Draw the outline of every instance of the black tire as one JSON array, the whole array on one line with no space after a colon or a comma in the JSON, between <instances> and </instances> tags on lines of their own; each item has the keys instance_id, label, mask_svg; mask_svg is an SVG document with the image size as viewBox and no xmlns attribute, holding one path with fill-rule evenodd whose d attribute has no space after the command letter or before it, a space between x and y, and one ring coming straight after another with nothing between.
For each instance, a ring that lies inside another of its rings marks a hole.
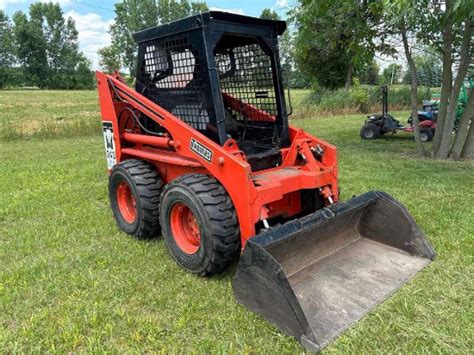
<instances>
[{"instance_id":1,"label":"black tire","mask_svg":"<svg viewBox=\"0 0 474 355\"><path fill-rule=\"evenodd\" d=\"M220 272L233 262L240 252L240 232L236 213L232 202L222 185L213 178L202 174L190 174L178 178L164 187L160 201L160 219L164 240L174 260L185 269L201 276L209 276ZM174 208L184 208L190 210L199 229L200 239L195 251L185 252L180 245L183 241L175 240L172 230L177 231L175 225L176 221L172 215Z\"/></svg>"},{"instance_id":2,"label":"black tire","mask_svg":"<svg viewBox=\"0 0 474 355\"><path fill-rule=\"evenodd\" d=\"M432 140L433 138L433 132L431 128L421 128L420 131L420 140L423 142L427 142Z\"/></svg>"},{"instance_id":3,"label":"black tire","mask_svg":"<svg viewBox=\"0 0 474 355\"><path fill-rule=\"evenodd\" d=\"M367 140L371 140L376 139L380 136L381 132L380 128L377 125L373 124L365 124L361 129L360 131L360 135L362 139Z\"/></svg>"},{"instance_id":4,"label":"black tire","mask_svg":"<svg viewBox=\"0 0 474 355\"><path fill-rule=\"evenodd\" d=\"M109 178L109 197L111 206L115 220L119 228L131 236L142 239L147 239L159 236L160 232L159 217L159 200L163 186L163 182L159 176L154 166L144 161L136 160L125 160L114 167ZM124 186L128 186L135 201L135 217L133 221L127 220L124 216L120 209L118 199L118 192L119 186Z\"/></svg>"}]
</instances>

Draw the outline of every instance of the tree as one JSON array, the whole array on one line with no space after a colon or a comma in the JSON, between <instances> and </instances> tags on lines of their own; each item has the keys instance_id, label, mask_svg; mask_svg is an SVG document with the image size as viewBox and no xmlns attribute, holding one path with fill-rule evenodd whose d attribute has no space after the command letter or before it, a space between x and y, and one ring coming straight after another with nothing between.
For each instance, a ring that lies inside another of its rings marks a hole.
<instances>
[{"instance_id":1,"label":"tree","mask_svg":"<svg viewBox=\"0 0 474 355\"><path fill-rule=\"evenodd\" d=\"M310 80L302 73L294 59L294 40L290 28L287 28L279 40L279 51L282 68L286 74L283 79L286 85L288 85L294 88L306 88L310 86ZM270 20L281 20L280 16L273 10L266 8L262 10L260 18ZM287 81L289 78L289 84Z\"/></svg>"},{"instance_id":2,"label":"tree","mask_svg":"<svg viewBox=\"0 0 474 355\"><path fill-rule=\"evenodd\" d=\"M180 2L173 0L158 0L157 3L158 9L159 23L161 24L171 22L179 19L184 18L193 14L191 10L191 4L188 2L190 1L182 0Z\"/></svg>"},{"instance_id":3,"label":"tree","mask_svg":"<svg viewBox=\"0 0 474 355\"><path fill-rule=\"evenodd\" d=\"M394 84L399 82L401 76L402 66L398 64L394 63L392 63L384 69L382 73L382 80L384 84ZM410 77L410 82L411 80L411 75Z\"/></svg>"},{"instance_id":4,"label":"tree","mask_svg":"<svg viewBox=\"0 0 474 355\"><path fill-rule=\"evenodd\" d=\"M261 14L260 17L261 19L274 20L280 20L280 16L275 11L268 8L264 8L266 9L263 9Z\"/></svg>"},{"instance_id":5,"label":"tree","mask_svg":"<svg viewBox=\"0 0 474 355\"><path fill-rule=\"evenodd\" d=\"M41 26L42 26L41 22L36 25L33 21L29 22L27 15L20 11L13 14L13 30L17 52L17 56L20 63L23 67L29 85L36 85L41 88L45 88L47 85L47 81L49 76L46 49L46 45Z\"/></svg>"},{"instance_id":6,"label":"tree","mask_svg":"<svg viewBox=\"0 0 474 355\"><path fill-rule=\"evenodd\" d=\"M314 1L310 0L301 0L298 7L291 12L291 18L297 29L295 49L296 60L307 75L316 80L322 86L330 89L334 89L344 86L349 89L353 73L368 63L372 61L376 51L384 53L389 49L383 39L384 25L380 20L382 7L379 1L329 0ZM375 37L379 37L383 40L375 41Z\"/></svg>"},{"instance_id":7,"label":"tree","mask_svg":"<svg viewBox=\"0 0 474 355\"><path fill-rule=\"evenodd\" d=\"M111 65L116 66L118 60L120 63L120 68L125 67L129 72L131 77L135 77L136 69L137 45L133 39L132 34L141 30L169 22L208 10L207 5L203 2L195 2L191 3L187 0L175 1L177 0L123 0L115 4L115 21L110 30L112 41L111 49L100 52L101 60L105 66Z\"/></svg>"},{"instance_id":8,"label":"tree","mask_svg":"<svg viewBox=\"0 0 474 355\"><path fill-rule=\"evenodd\" d=\"M0 89L7 85L11 80L12 70L12 66L15 60L14 54L13 39L12 32L11 23L8 17L4 12L0 10Z\"/></svg>"},{"instance_id":9,"label":"tree","mask_svg":"<svg viewBox=\"0 0 474 355\"><path fill-rule=\"evenodd\" d=\"M355 74L359 79L360 83L365 84L373 85L377 85L379 80L379 73L380 69L376 61L372 60L371 62L365 64L362 68L358 68Z\"/></svg>"},{"instance_id":10,"label":"tree","mask_svg":"<svg viewBox=\"0 0 474 355\"><path fill-rule=\"evenodd\" d=\"M29 17L20 11L16 12L13 17L13 33L15 38L16 52L19 62L23 67L28 80L26 84L35 85L41 88L65 89L74 88L79 69L83 73L87 65L90 74L90 64L79 50L78 35L74 22L71 18L65 19L59 4L37 2L31 5L29 9ZM87 87L93 86L93 80L91 75Z\"/></svg>"},{"instance_id":11,"label":"tree","mask_svg":"<svg viewBox=\"0 0 474 355\"><path fill-rule=\"evenodd\" d=\"M417 80L420 85L424 85L428 87L440 87L442 79L442 63L439 57L433 54L425 52L421 55L415 55L414 58L415 64L417 68ZM411 82L411 71L407 70L403 80L406 84Z\"/></svg>"},{"instance_id":12,"label":"tree","mask_svg":"<svg viewBox=\"0 0 474 355\"><path fill-rule=\"evenodd\" d=\"M106 72L111 73L118 70L122 67L120 58L120 54L118 50L112 45L101 48L98 52L99 58L99 63L102 69Z\"/></svg>"},{"instance_id":13,"label":"tree","mask_svg":"<svg viewBox=\"0 0 474 355\"><path fill-rule=\"evenodd\" d=\"M418 114L418 107L417 96L418 84L417 69L413 53L413 38L419 30L419 20L416 15L422 10L420 2L413 2L410 0L386 0L385 5L385 12L391 28L401 37L405 56L411 76L411 102L410 106L411 110L411 117L413 121L413 126L415 141L418 153L423 156L427 155L420 137L420 132Z\"/></svg>"},{"instance_id":14,"label":"tree","mask_svg":"<svg viewBox=\"0 0 474 355\"><path fill-rule=\"evenodd\" d=\"M454 127L457 105L457 100L471 60L473 55L472 44L473 40L472 38L474 26L474 10L472 10L472 15L464 23L464 29L462 37L461 46L459 52L460 57L458 71L453 84L443 81L442 85L450 88L449 96L447 90L441 92L441 102L447 102L447 108L440 113L438 120L438 125L435 137L434 146L434 155L439 158L444 159L448 158L451 146L451 133ZM446 0L446 11L449 17L450 11L454 11L454 7L450 0ZM452 67L448 68L443 69L451 72ZM445 53L444 56L451 56L451 53ZM450 16L457 16L454 13ZM449 37L446 46L449 44ZM445 28L449 33L449 29ZM451 61L447 59L446 62Z\"/></svg>"},{"instance_id":15,"label":"tree","mask_svg":"<svg viewBox=\"0 0 474 355\"><path fill-rule=\"evenodd\" d=\"M459 122L459 125L450 156L454 159L457 160L461 158L468 158L472 155L474 146L474 124L472 121L474 114L474 89L471 89L469 96L469 98Z\"/></svg>"},{"instance_id":16,"label":"tree","mask_svg":"<svg viewBox=\"0 0 474 355\"><path fill-rule=\"evenodd\" d=\"M155 0L124 0L115 4L115 20L110 29L110 33L112 38L112 47L117 50L117 54L120 60L121 67L125 67L129 71L131 76L135 76L136 66L136 58L137 46L132 36L133 33L158 24L158 8Z\"/></svg>"}]
</instances>

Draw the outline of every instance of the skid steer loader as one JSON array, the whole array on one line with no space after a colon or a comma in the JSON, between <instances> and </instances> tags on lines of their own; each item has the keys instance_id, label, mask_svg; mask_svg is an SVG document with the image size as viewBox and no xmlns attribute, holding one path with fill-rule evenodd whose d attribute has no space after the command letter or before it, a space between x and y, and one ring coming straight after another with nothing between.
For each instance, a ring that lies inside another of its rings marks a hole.
<instances>
[{"instance_id":1,"label":"skid steer loader","mask_svg":"<svg viewBox=\"0 0 474 355\"><path fill-rule=\"evenodd\" d=\"M137 238L150 238L162 235L171 255L179 265L198 275L207 276L220 272L241 255L232 287L237 301L271 321L284 331L294 336L308 349L318 351L411 278L434 258L435 252L404 206L383 192L369 192L345 202L339 202L336 147L289 124L278 52L278 36L285 31L285 22L259 19L220 12L208 12L137 33L133 36L138 43L138 59L135 89L128 88L118 74L97 73L106 154L109 173L109 196L114 218L123 231Z\"/></svg>"}]
</instances>

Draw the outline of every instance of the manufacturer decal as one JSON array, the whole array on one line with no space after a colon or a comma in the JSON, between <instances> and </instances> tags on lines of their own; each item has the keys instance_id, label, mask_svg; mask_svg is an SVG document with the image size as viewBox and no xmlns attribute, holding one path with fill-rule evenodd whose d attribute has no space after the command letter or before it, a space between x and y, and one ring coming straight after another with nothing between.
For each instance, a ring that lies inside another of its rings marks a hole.
<instances>
[{"instance_id":1,"label":"manufacturer decal","mask_svg":"<svg viewBox=\"0 0 474 355\"><path fill-rule=\"evenodd\" d=\"M116 164L116 154L115 147L113 130L113 126L112 122L107 121L103 121L103 132L105 147L107 166L109 170L113 168Z\"/></svg>"},{"instance_id":2,"label":"manufacturer decal","mask_svg":"<svg viewBox=\"0 0 474 355\"><path fill-rule=\"evenodd\" d=\"M193 139L191 139L190 144L190 149L209 162L211 162L213 153L212 152L212 151Z\"/></svg>"}]
</instances>

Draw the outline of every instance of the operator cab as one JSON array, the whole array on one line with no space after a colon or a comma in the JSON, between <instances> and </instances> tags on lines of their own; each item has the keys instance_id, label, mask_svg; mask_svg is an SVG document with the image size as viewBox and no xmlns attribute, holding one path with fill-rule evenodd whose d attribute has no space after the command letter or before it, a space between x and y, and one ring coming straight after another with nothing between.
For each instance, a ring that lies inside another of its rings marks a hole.
<instances>
[{"instance_id":1,"label":"operator cab","mask_svg":"<svg viewBox=\"0 0 474 355\"><path fill-rule=\"evenodd\" d=\"M220 145L231 139L235 140L240 150L244 152L254 171L276 166L282 161L279 149L289 145L287 116L280 64L278 58L278 36L284 32L286 25L284 21L273 21L220 12L207 12L198 15L136 33L134 37L139 44L136 90ZM159 126L150 119L144 118L146 126L149 132L159 131Z\"/></svg>"}]
</instances>

